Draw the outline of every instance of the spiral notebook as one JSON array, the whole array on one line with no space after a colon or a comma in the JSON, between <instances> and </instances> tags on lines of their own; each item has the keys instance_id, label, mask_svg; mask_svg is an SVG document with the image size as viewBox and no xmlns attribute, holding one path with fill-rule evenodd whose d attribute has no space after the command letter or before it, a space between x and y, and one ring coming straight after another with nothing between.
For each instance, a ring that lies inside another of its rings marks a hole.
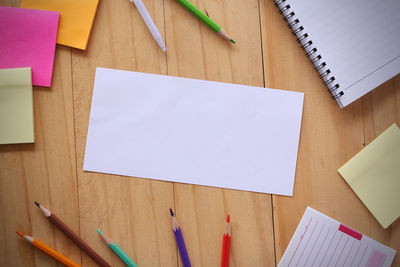
<instances>
[{"instance_id":1,"label":"spiral notebook","mask_svg":"<svg viewBox=\"0 0 400 267\"><path fill-rule=\"evenodd\" d=\"M348 105L386 81L400 73L400 0L338 0L334 1L324 0L306 0L302 1L286 0L275 0L280 12L288 23L301 46L305 51L334 98L342 108Z\"/></svg>"}]
</instances>

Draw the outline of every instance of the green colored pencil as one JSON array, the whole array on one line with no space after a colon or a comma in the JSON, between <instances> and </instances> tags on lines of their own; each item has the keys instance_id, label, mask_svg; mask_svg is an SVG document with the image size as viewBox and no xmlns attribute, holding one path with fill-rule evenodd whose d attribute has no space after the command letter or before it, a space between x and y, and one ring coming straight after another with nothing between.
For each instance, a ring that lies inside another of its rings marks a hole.
<instances>
[{"instance_id":1,"label":"green colored pencil","mask_svg":"<svg viewBox=\"0 0 400 267\"><path fill-rule=\"evenodd\" d=\"M114 241L104 234L98 229L97 228L97 232L101 235L102 239L106 242L108 246L128 267L138 267L128 256Z\"/></svg>"},{"instance_id":2,"label":"green colored pencil","mask_svg":"<svg viewBox=\"0 0 400 267\"><path fill-rule=\"evenodd\" d=\"M187 0L176 0L193 14L197 17L205 24L208 26L219 35L223 38L235 44L236 42L227 34L223 28L222 28L212 20L205 14L202 12L195 6L190 2Z\"/></svg>"}]
</instances>

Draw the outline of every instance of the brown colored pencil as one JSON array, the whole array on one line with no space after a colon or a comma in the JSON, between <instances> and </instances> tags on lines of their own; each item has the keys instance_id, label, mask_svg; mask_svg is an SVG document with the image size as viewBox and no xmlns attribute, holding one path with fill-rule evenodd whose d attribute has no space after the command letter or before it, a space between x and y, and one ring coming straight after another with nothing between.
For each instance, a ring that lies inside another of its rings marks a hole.
<instances>
[{"instance_id":1,"label":"brown colored pencil","mask_svg":"<svg viewBox=\"0 0 400 267\"><path fill-rule=\"evenodd\" d=\"M57 217L50 211L38 203L36 201L35 203L41 211L46 218L48 219L78 246L89 256L100 266L103 267L111 267L107 262L90 247L76 234L66 225Z\"/></svg>"}]
</instances>

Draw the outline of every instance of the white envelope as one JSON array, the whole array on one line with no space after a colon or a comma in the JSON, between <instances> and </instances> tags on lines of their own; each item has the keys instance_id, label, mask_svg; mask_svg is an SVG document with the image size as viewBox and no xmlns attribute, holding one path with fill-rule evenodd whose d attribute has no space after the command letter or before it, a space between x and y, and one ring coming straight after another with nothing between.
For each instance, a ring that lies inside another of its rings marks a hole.
<instances>
[{"instance_id":1,"label":"white envelope","mask_svg":"<svg viewBox=\"0 0 400 267\"><path fill-rule=\"evenodd\" d=\"M209 186L285 195L292 195L294 182L303 104L303 93L216 82L166 76L101 68L97 68L94 86L84 165L84 170L98 172Z\"/></svg>"}]
</instances>

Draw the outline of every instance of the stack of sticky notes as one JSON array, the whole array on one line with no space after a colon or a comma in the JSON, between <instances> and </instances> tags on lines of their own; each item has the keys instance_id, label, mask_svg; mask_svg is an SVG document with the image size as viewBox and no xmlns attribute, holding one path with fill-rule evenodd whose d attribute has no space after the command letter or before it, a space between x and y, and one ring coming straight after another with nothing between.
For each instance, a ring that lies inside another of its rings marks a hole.
<instances>
[{"instance_id":1,"label":"stack of sticky notes","mask_svg":"<svg viewBox=\"0 0 400 267\"><path fill-rule=\"evenodd\" d=\"M51 82L56 42L59 14L60 13L52 11L36 10L8 7L0 7L0 69L9 68L23 68L28 67L32 68L32 81L33 85L51 87Z\"/></svg>"},{"instance_id":2,"label":"stack of sticky notes","mask_svg":"<svg viewBox=\"0 0 400 267\"><path fill-rule=\"evenodd\" d=\"M35 141L34 134L33 98L31 72L31 68L19 68L17 69L1 69L0 72L0 144L27 143L31 143Z\"/></svg>"},{"instance_id":3,"label":"stack of sticky notes","mask_svg":"<svg viewBox=\"0 0 400 267\"><path fill-rule=\"evenodd\" d=\"M87 44L98 4L98 0L24 0L20 8L1 6L0 11L0 144L27 143L34 142L33 107L33 98L32 85L51 87L56 42L65 45L81 49L86 49Z\"/></svg>"},{"instance_id":4,"label":"stack of sticky notes","mask_svg":"<svg viewBox=\"0 0 400 267\"><path fill-rule=\"evenodd\" d=\"M378 221L384 229L391 225L400 215L400 129L395 123L343 166L338 171Z\"/></svg>"},{"instance_id":5,"label":"stack of sticky notes","mask_svg":"<svg viewBox=\"0 0 400 267\"><path fill-rule=\"evenodd\" d=\"M89 37L94 19L98 3L98 0L23 0L21 4L22 8L56 11L60 13L60 22L57 39L57 43L60 44L84 50L86 49Z\"/></svg>"}]
</instances>

